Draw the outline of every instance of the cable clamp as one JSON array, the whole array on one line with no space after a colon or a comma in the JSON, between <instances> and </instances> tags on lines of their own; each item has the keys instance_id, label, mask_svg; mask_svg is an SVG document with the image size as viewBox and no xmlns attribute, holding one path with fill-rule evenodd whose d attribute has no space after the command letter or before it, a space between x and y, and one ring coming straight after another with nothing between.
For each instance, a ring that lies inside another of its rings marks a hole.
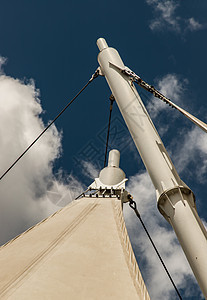
<instances>
[{"instance_id":1,"label":"cable clamp","mask_svg":"<svg viewBox=\"0 0 207 300\"><path fill-rule=\"evenodd\" d=\"M97 69L90 79L89 82L91 82L100 75L100 68L97 68Z\"/></svg>"},{"instance_id":2,"label":"cable clamp","mask_svg":"<svg viewBox=\"0 0 207 300\"><path fill-rule=\"evenodd\" d=\"M128 194L127 199L128 197L129 205L135 212L138 218L140 219L141 217L137 209L137 205L135 201L133 199L132 195Z\"/></svg>"}]
</instances>

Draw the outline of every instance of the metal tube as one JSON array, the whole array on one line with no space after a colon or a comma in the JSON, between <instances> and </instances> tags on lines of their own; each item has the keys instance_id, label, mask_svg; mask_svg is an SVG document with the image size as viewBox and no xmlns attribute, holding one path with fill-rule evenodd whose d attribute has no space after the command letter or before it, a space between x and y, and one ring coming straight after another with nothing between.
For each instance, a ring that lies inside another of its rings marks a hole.
<instances>
[{"instance_id":1,"label":"metal tube","mask_svg":"<svg viewBox=\"0 0 207 300\"><path fill-rule=\"evenodd\" d=\"M111 167L117 167L117 168L119 167L120 157L120 152L118 150L114 149L109 152L108 161L108 166Z\"/></svg>"},{"instance_id":2,"label":"metal tube","mask_svg":"<svg viewBox=\"0 0 207 300\"><path fill-rule=\"evenodd\" d=\"M108 45L105 39L103 38L99 38L97 41L97 45L100 51L104 50L102 49L108 48Z\"/></svg>"},{"instance_id":3,"label":"metal tube","mask_svg":"<svg viewBox=\"0 0 207 300\"><path fill-rule=\"evenodd\" d=\"M115 65L123 69L124 65L118 53L115 49L107 47L107 44L104 39L99 39L97 43L101 51L98 56L98 60L100 65L101 71L105 77L130 132L147 170L155 187L158 203L158 207L160 211L172 226L178 238L204 295L207 297L207 234L197 214L194 202L194 196L192 192L180 178L155 128L137 91L129 77L121 73Z\"/></svg>"}]
</instances>

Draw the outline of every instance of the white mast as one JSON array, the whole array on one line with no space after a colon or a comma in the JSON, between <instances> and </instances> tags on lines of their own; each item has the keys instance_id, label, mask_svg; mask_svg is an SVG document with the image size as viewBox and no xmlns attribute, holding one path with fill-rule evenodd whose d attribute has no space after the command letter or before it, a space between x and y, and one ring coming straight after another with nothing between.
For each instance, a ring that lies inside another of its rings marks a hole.
<instances>
[{"instance_id":1,"label":"white mast","mask_svg":"<svg viewBox=\"0 0 207 300\"><path fill-rule=\"evenodd\" d=\"M172 226L176 234L186 256L202 291L207 299L207 233L197 213L193 193L188 187L180 178L160 138L132 81L129 77L119 71L125 68L124 64L116 50L109 47L104 39L100 38L97 42L100 51L98 58L101 73L105 76L114 97L131 134L135 144L140 154L153 183L155 187L156 191L158 209L165 218Z\"/></svg>"}]
</instances>

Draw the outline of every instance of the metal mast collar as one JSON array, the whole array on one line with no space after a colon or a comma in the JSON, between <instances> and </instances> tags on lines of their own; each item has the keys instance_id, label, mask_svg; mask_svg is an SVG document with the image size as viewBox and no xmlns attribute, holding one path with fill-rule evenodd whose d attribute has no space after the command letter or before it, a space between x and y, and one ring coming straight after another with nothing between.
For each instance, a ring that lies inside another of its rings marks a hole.
<instances>
[{"instance_id":1,"label":"metal mast collar","mask_svg":"<svg viewBox=\"0 0 207 300\"><path fill-rule=\"evenodd\" d=\"M99 176L99 177L94 179L96 180L90 185L88 189L91 191L92 190L97 190L96 195L101 197L106 196L113 195L117 197L123 201L124 202L129 202L128 197L129 193L125 190L125 182L129 179L127 179L125 174L121 168L119 168L120 154L121 153L117 150L114 149L109 152L108 162L108 166L104 168L100 171Z\"/></svg>"}]
</instances>

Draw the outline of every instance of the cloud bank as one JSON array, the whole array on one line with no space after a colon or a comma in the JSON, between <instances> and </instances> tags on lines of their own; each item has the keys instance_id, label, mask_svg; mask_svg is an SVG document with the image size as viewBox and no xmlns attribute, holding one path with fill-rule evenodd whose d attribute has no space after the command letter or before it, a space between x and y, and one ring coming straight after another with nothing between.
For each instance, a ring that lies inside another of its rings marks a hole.
<instances>
[{"instance_id":1,"label":"cloud bank","mask_svg":"<svg viewBox=\"0 0 207 300\"><path fill-rule=\"evenodd\" d=\"M196 20L192 17L186 19L182 18L176 14L176 9L182 4L178 1L172 0L146 0L146 3L153 8L154 16L155 16L151 21L149 26L152 31L170 30L179 33L181 33L181 31L197 31L206 28L205 24L201 24Z\"/></svg>"},{"instance_id":2,"label":"cloud bank","mask_svg":"<svg viewBox=\"0 0 207 300\"><path fill-rule=\"evenodd\" d=\"M157 90L158 90L165 96L172 100L173 102L178 103L178 101L181 105L182 101L181 96L182 96L185 89L185 85L187 84L187 80L185 79L180 79L178 75L174 74L167 74L158 80L156 85ZM169 106L165 103L157 98L153 97L152 95L151 100L147 105L147 108L152 118L156 118L160 112L168 110L169 112Z\"/></svg>"},{"instance_id":3,"label":"cloud bank","mask_svg":"<svg viewBox=\"0 0 207 300\"><path fill-rule=\"evenodd\" d=\"M193 127L192 129L187 131L184 136L182 143L182 147L180 147L176 144L174 152L174 157L177 168L179 172L183 174L183 173L187 172L187 176L192 179L196 177L196 181L200 184L205 184L207 180L207 134L197 127ZM193 170L193 172L189 172L189 168Z\"/></svg>"},{"instance_id":4,"label":"cloud bank","mask_svg":"<svg viewBox=\"0 0 207 300\"><path fill-rule=\"evenodd\" d=\"M6 176L0 182L1 197L0 202L0 245L39 221L46 217L58 209L57 202L62 206L72 200L77 193L82 191L82 187L72 175L62 176L61 170L57 176L53 173L53 166L55 161L61 154L61 133L53 125ZM39 98L39 92L35 87L34 81L24 82L5 75L1 67L5 62L5 58L0 57L1 76L0 77L0 147L1 151L0 160L0 173L2 174L39 134L45 127L41 117L42 112L43 112Z\"/></svg>"}]
</instances>

